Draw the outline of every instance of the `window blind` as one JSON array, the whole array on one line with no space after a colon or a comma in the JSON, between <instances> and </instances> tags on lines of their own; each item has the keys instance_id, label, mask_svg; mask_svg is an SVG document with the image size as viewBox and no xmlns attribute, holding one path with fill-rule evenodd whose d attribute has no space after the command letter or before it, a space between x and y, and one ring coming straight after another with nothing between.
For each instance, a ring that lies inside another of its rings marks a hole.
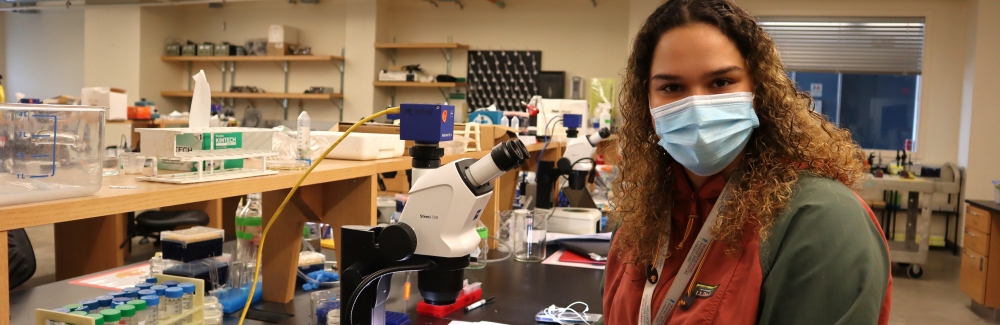
<instances>
[{"instance_id":1,"label":"window blind","mask_svg":"<svg viewBox=\"0 0 1000 325\"><path fill-rule=\"evenodd\" d=\"M776 44L786 69L794 71L821 71L840 72L921 74L924 34L924 18L849 18L839 17L827 18L805 17L758 17L758 24L769 34Z\"/></svg>"}]
</instances>

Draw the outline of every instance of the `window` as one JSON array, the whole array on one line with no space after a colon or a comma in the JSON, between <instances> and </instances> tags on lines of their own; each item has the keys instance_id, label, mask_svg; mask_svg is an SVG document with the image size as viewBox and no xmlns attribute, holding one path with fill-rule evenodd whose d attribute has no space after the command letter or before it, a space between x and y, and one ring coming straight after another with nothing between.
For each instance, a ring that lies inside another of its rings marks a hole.
<instances>
[{"instance_id":1,"label":"window","mask_svg":"<svg viewBox=\"0 0 1000 325\"><path fill-rule=\"evenodd\" d=\"M760 24L775 41L790 76L802 91L809 92L814 100L814 109L827 117L830 121L850 130L854 139L865 149L903 150L907 139L913 140L916 151L915 133L919 108L919 95L924 23L922 18L760 17Z\"/></svg>"}]
</instances>

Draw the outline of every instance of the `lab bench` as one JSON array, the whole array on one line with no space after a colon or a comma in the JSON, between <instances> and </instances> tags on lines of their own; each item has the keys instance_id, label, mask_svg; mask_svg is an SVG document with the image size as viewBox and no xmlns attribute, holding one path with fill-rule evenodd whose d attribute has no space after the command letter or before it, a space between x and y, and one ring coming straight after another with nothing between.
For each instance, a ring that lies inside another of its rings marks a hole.
<instances>
[{"instance_id":1,"label":"lab bench","mask_svg":"<svg viewBox=\"0 0 1000 325\"><path fill-rule=\"evenodd\" d=\"M55 223L56 255L56 279L61 280L123 266L127 251L119 246L126 238L127 213L148 209L175 210L204 210L209 216L209 227L223 228L224 219L232 217L224 203L223 199L259 192L263 193L264 221L269 220L290 189L302 175L303 171L285 171L275 175L186 185L140 182L135 189L112 189L107 186L126 176L105 177L102 189L90 196L0 207L0 257L7 254L7 230ZM411 158L405 157L366 161L325 160L309 175L281 216L283 222L276 222L269 233L270 243L295 243L291 245L266 245L263 252L262 274L270 280L264 282L264 301L286 303L292 300L294 293L294 267L300 246L301 231L306 221L325 222L337 229L344 225L376 225L377 174L411 169ZM497 207L512 206L517 173L509 173L495 180L495 194L481 217L492 232L498 228ZM464 158L479 158L488 155L492 146L511 137L502 128L484 127L483 150L442 157L442 164ZM8 277L0 275L0 315L8 314L10 302ZM561 157L565 143L552 142L545 150L542 160L554 161ZM531 169L545 144L537 143L526 146L532 156L524 170ZM7 258L0 260L0 274L7 274ZM5 317L0 317L0 325L10 324Z\"/></svg>"},{"instance_id":2,"label":"lab bench","mask_svg":"<svg viewBox=\"0 0 1000 325\"><path fill-rule=\"evenodd\" d=\"M411 276L412 288L409 303L401 299L405 276L401 273L394 276L386 309L395 312L405 311L411 317L411 324L444 325L453 320L474 322L487 321L509 324L534 324L534 314L550 305L565 306L578 300L589 304L590 313L602 313L601 283L604 272L600 270L534 263L517 262L512 259L490 264L485 269L464 271L469 283L482 282L484 297L496 297L495 302L467 313L459 311L440 319L419 315L415 312L417 302L421 299L416 283L417 276ZM108 293L108 290L70 284L68 279L54 283L20 290L11 294L12 304L12 324L32 324L35 308L53 308ZM276 323L266 323L248 318L244 324L309 324L309 293L296 286L293 299L288 303L274 303L262 302L252 305L251 309L295 315ZM223 324L238 324L239 312L225 316ZM323 253L329 258L333 257L333 251L324 249ZM124 269L144 264L137 263L119 269ZM236 244L231 241L226 243L227 247ZM549 252L555 252L554 248L550 247Z\"/></svg>"}]
</instances>

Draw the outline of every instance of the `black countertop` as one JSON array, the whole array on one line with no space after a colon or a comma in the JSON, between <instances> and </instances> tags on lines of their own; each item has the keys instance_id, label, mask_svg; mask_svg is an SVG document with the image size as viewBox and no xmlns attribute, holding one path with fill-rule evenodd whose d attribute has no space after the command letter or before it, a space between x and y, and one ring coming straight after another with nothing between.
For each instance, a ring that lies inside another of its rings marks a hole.
<instances>
[{"instance_id":1,"label":"black countertop","mask_svg":"<svg viewBox=\"0 0 1000 325\"><path fill-rule=\"evenodd\" d=\"M984 209L996 214L1000 214L1000 204L998 204L994 201L990 200L966 200L966 202L970 204L979 208Z\"/></svg>"},{"instance_id":2,"label":"black countertop","mask_svg":"<svg viewBox=\"0 0 1000 325\"><path fill-rule=\"evenodd\" d=\"M445 319L471 321L488 321L509 324L534 324L534 314L553 304L562 307L579 300L589 305L590 313L602 313L600 286L603 274L601 270L518 262L509 259L505 261L489 264L484 270L466 270L466 277L470 283L483 282L483 298L496 297L495 302L467 313L461 311L448 315ZM39 308L54 308L109 293L105 290L69 284L70 279L49 284L11 292L11 324L34 324L34 309ZM406 311L411 316L411 325L445 325L451 321L415 314L416 303L421 300L417 286L417 278L415 274L411 276L411 299L407 302L402 299L402 288L405 281L405 274L394 274L392 288L386 310L398 312ZM283 309L294 312L296 316L287 319L277 324L309 324L309 293L299 287L292 302L286 305L271 304L263 306L270 310ZM239 313L225 316L224 324L237 324ZM273 324L248 319L244 324ZM333 251L324 250L325 254L332 258ZM263 308L260 303L251 308ZM134 267L135 263L121 268Z\"/></svg>"}]
</instances>

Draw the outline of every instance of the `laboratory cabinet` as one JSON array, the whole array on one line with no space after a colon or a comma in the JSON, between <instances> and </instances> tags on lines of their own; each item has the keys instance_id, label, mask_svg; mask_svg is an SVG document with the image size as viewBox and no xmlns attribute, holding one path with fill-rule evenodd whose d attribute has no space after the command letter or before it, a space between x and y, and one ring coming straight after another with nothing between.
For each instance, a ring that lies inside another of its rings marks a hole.
<instances>
[{"instance_id":1,"label":"laboratory cabinet","mask_svg":"<svg viewBox=\"0 0 1000 325\"><path fill-rule=\"evenodd\" d=\"M960 274L960 289L974 301L980 305L991 308L1000 308L1000 206L992 201L980 200L968 200L965 213L964 243L961 256L962 262Z\"/></svg>"}]
</instances>

